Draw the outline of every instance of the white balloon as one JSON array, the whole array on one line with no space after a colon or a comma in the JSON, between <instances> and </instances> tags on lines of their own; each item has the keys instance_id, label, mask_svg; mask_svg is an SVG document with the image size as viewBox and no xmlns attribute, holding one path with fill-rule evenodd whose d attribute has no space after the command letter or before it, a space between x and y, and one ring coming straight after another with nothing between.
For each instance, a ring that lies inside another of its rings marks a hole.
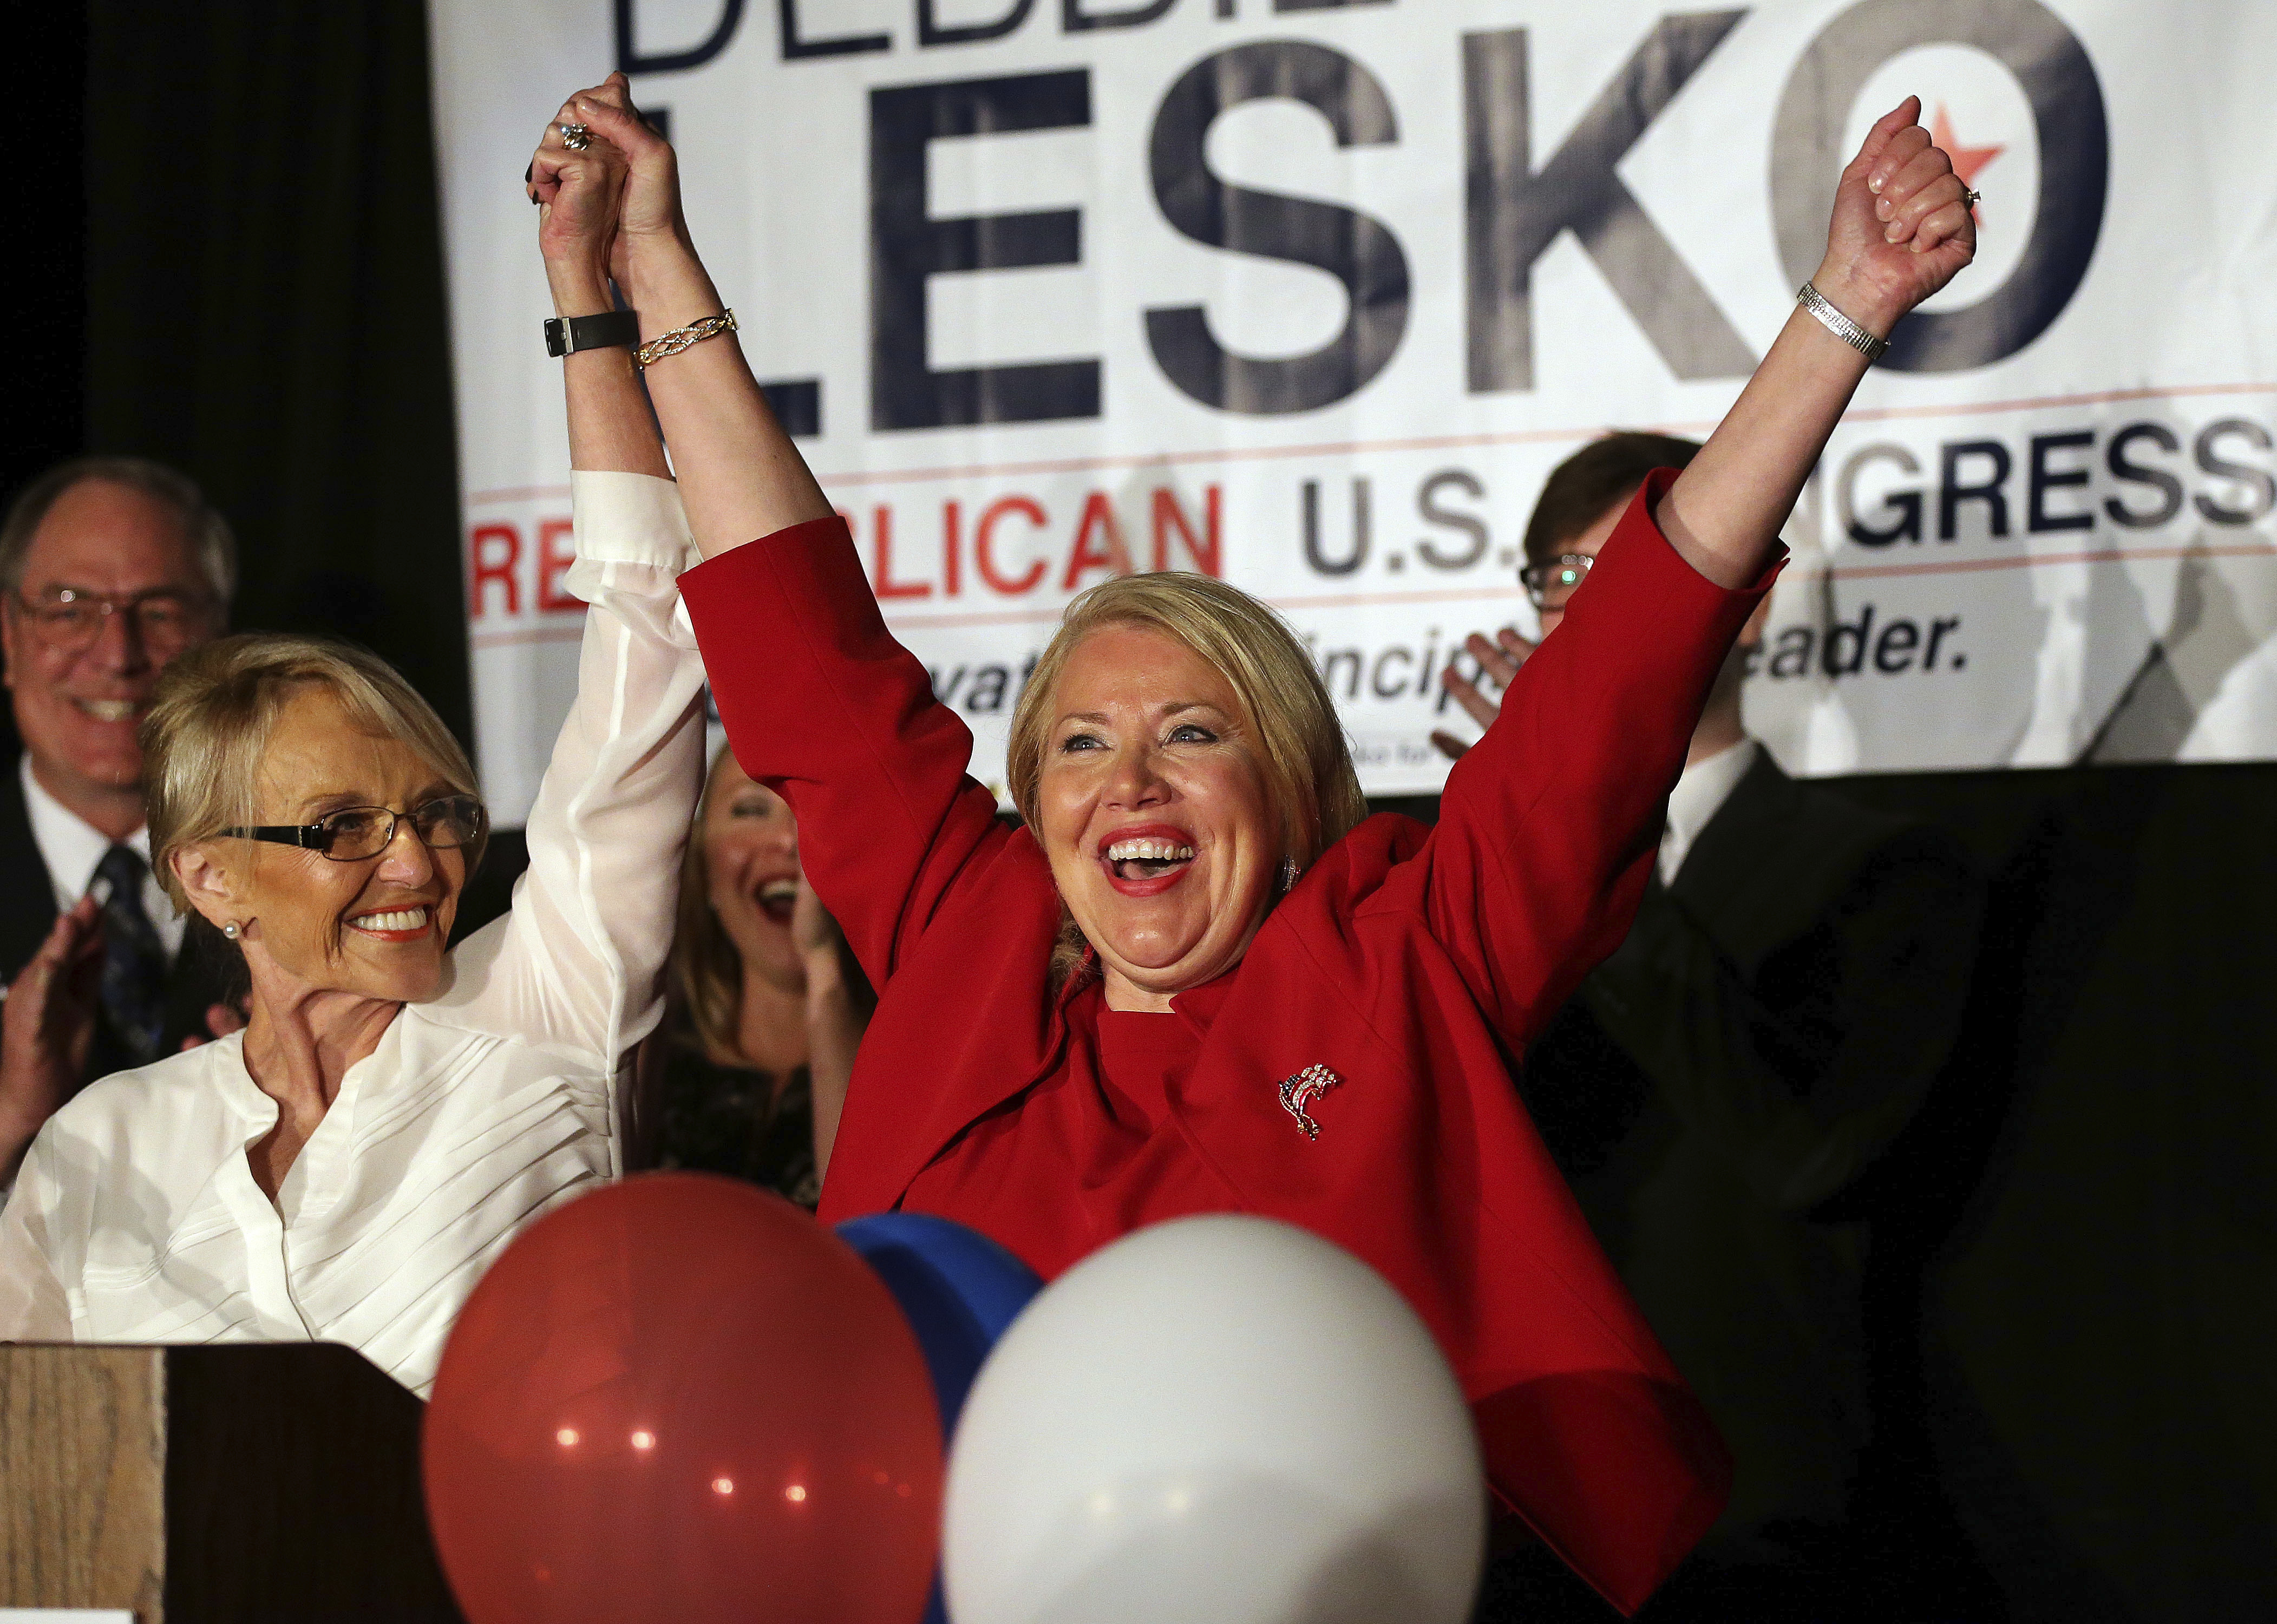
<instances>
[{"instance_id":1,"label":"white balloon","mask_svg":"<svg viewBox=\"0 0 2277 1624\"><path fill-rule=\"evenodd\" d=\"M1222 1215L1184 1219L1138 1231L1088 1258L1047 1289L1012 1324L979 1373L956 1430L946 1492L942 1566L953 1624L1465 1624L1474 1605L1486 1536L1482 1469L1474 1430L1457 1383L1422 1323L1383 1278L1335 1245L1279 1221Z\"/></svg>"}]
</instances>

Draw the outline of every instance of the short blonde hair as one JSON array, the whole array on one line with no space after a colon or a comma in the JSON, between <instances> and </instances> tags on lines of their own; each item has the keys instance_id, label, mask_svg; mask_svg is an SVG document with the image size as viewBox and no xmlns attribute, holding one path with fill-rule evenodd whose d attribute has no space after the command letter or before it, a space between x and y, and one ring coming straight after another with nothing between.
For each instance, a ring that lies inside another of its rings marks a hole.
<instances>
[{"instance_id":1,"label":"short blonde hair","mask_svg":"<svg viewBox=\"0 0 2277 1624\"><path fill-rule=\"evenodd\" d=\"M229 827L258 823L257 771L279 715L295 693L313 684L329 688L353 721L372 733L399 739L420 755L456 793L478 794L472 765L461 746L433 709L393 667L369 652L323 637L253 632L225 637L181 654L164 672L139 733L144 755L146 805L155 872L179 911L189 912L187 899L173 870L173 853ZM479 865L488 831L468 852L468 876Z\"/></svg>"},{"instance_id":2,"label":"short blonde hair","mask_svg":"<svg viewBox=\"0 0 2277 1624\"><path fill-rule=\"evenodd\" d=\"M1343 728L1321 675L1287 624L1265 603L1215 578L1188 572L1158 572L1116 578L1096 585L1073 600L1021 694L1011 722L1006 769L1012 799L1032 828L1036 825L1041 773L1053 718L1054 690L1069 653L1089 632L1111 625L1137 626L1165 634L1191 649L1218 672L1233 690L1262 758L1269 802L1282 818L1285 854L1303 869L1366 817L1367 810Z\"/></svg>"}]
</instances>

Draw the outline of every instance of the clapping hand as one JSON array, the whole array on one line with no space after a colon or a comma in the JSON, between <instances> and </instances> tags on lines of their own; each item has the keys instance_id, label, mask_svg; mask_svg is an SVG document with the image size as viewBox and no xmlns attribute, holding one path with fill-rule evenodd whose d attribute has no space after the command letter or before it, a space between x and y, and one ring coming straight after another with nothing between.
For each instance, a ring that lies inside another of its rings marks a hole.
<instances>
[{"instance_id":1,"label":"clapping hand","mask_svg":"<svg viewBox=\"0 0 2277 1624\"><path fill-rule=\"evenodd\" d=\"M1503 628L1492 642L1481 634L1471 634L1464 645L1479 665L1481 680L1491 681L1498 695L1505 691L1537 644L1510 628ZM1476 682L1457 673L1451 663L1442 673L1442 686L1482 728L1489 727L1499 714L1500 698L1488 699ZM1430 736L1433 743L1451 759L1459 759L1472 746L1444 730L1434 730Z\"/></svg>"},{"instance_id":2,"label":"clapping hand","mask_svg":"<svg viewBox=\"0 0 2277 1624\"><path fill-rule=\"evenodd\" d=\"M95 1031L103 960L100 909L91 893L60 915L36 954L8 987L0 1011L0 1180L11 1176L24 1147L78 1086L84 1074Z\"/></svg>"}]
</instances>

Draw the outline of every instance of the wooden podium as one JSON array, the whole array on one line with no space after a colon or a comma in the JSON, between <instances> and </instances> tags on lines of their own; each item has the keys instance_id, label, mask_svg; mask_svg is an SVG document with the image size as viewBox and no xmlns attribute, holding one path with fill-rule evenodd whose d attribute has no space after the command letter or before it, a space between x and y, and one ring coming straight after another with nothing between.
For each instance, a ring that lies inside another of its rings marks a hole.
<instances>
[{"instance_id":1,"label":"wooden podium","mask_svg":"<svg viewBox=\"0 0 2277 1624\"><path fill-rule=\"evenodd\" d=\"M425 1521L419 1460L421 1402L348 1347L321 1343L163 1347L0 1344L0 1608L130 1609L138 1624L248 1624L264 1620L461 1621L437 1564Z\"/></svg>"}]
</instances>

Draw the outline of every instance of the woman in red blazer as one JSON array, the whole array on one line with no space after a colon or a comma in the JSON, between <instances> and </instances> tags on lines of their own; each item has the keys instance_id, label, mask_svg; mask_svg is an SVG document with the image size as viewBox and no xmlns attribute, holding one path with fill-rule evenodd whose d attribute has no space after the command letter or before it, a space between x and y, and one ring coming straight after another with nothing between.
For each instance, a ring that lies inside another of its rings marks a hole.
<instances>
[{"instance_id":1,"label":"woman in red blazer","mask_svg":"<svg viewBox=\"0 0 2277 1624\"><path fill-rule=\"evenodd\" d=\"M1299 646L1270 611L1222 583L1166 576L1109 583L1078 602L1022 696L1010 762L1024 829L1000 824L992 795L965 774L971 739L881 621L847 530L770 415L731 337L696 342L645 373L705 564L681 580L731 741L746 769L794 804L806 871L880 991L827 1171L826 1219L899 1207L940 1213L989 1232L1048 1277L1135 1226L1198 1211L1257 1211L1305 1225L1371 1262L1429 1323L1473 1404L1496 1496L1616 1605L1633 1612L1717 1514L1728 1473L1721 1445L1595 1245L1515 1098L1508 1062L1626 930L1649 868L1661 807L1722 657L1776 569L1777 533L1880 335L1969 261L1975 239L1968 197L1908 102L1877 126L1841 180L1825 263L1755 376L1689 469L1649 482L1564 618L1509 689L1499 721L1451 774L1436 827L1365 813L1329 698ZM550 130L531 174L550 231L613 215L615 273L650 338L718 314L722 305L688 240L670 148L634 116L617 78L563 107L590 145L574 153Z\"/></svg>"}]
</instances>

